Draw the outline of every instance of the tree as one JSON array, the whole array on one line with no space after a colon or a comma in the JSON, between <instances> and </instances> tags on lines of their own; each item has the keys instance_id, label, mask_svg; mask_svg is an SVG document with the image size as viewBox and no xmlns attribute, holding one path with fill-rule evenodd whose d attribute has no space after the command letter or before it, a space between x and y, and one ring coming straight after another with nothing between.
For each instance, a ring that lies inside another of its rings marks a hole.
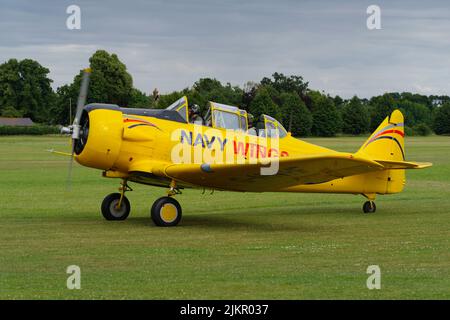
<instances>
[{"instance_id":1,"label":"tree","mask_svg":"<svg viewBox=\"0 0 450 320\"><path fill-rule=\"evenodd\" d=\"M398 106L401 110L404 115L405 119L405 125L412 127L419 124L424 124L431 125L431 112L429 108L422 104L405 100L401 100L398 102Z\"/></svg>"},{"instance_id":2,"label":"tree","mask_svg":"<svg viewBox=\"0 0 450 320\"><path fill-rule=\"evenodd\" d=\"M272 76L273 80L270 78L264 77L261 81L261 85L268 86L272 87L280 93L285 92L296 92L301 98L305 92L308 86L308 82L304 82L301 76L292 75L288 77L283 74L284 73L279 73L275 72Z\"/></svg>"},{"instance_id":3,"label":"tree","mask_svg":"<svg viewBox=\"0 0 450 320\"><path fill-rule=\"evenodd\" d=\"M166 108L179 99L185 95L185 93L183 92L174 91L174 92L167 94L160 94L160 96L157 104L157 108L163 109ZM189 103L189 98L188 101Z\"/></svg>"},{"instance_id":4,"label":"tree","mask_svg":"<svg viewBox=\"0 0 450 320\"><path fill-rule=\"evenodd\" d=\"M367 109L361 102L357 96L355 96L342 108L342 129L343 133L356 135L368 132L370 124L370 119L369 114Z\"/></svg>"},{"instance_id":5,"label":"tree","mask_svg":"<svg viewBox=\"0 0 450 320\"><path fill-rule=\"evenodd\" d=\"M334 105L335 103L336 108L340 109L344 104L344 100L338 95L336 95L333 99Z\"/></svg>"},{"instance_id":6,"label":"tree","mask_svg":"<svg viewBox=\"0 0 450 320\"><path fill-rule=\"evenodd\" d=\"M2 117L12 118L16 118L21 117L23 116L22 112L21 112L17 110L13 107L11 106L7 106L2 109L1 114Z\"/></svg>"},{"instance_id":7,"label":"tree","mask_svg":"<svg viewBox=\"0 0 450 320\"><path fill-rule=\"evenodd\" d=\"M98 50L90 57L90 67L92 71L87 101L88 103L97 102L116 104L122 107L127 107L131 101L133 84L131 75L127 71L126 65L121 62L116 54L110 54L103 50ZM73 85L79 90L81 84L82 72L75 77Z\"/></svg>"},{"instance_id":8,"label":"tree","mask_svg":"<svg viewBox=\"0 0 450 320\"><path fill-rule=\"evenodd\" d=\"M280 119L287 130L291 132L293 136L307 136L311 134L312 120L312 116L310 111L306 107L304 103L300 98L296 92L290 93L284 92L280 98L282 102L281 108L282 114L282 119Z\"/></svg>"},{"instance_id":9,"label":"tree","mask_svg":"<svg viewBox=\"0 0 450 320\"><path fill-rule=\"evenodd\" d=\"M397 108L397 103L394 98L392 94L386 93L381 96L373 97L369 102L372 109L371 115L371 119L370 130L374 131L385 118L391 114L393 110Z\"/></svg>"},{"instance_id":10,"label":"tree","mask_svg":"<svg viewBox=\"0 0 450 320\"><path fill-rule=\"evenodd\" d=\"M257 83L250 81L248 81L244 86L242 96L242 107L246 110L248 111L251 102L254 98L256 94L259 85Z\"/></svg>"},{"instance_id":11,"label":"tree","mask_svg":"<svg viewBox=\"0 0 450 320\"><path fill-rule=\"evenodd\" d=\"M340 130L342 125L340 115L335 106L333 100L329 97L321 94L317 95L315 92L312 101L312 105L313 109L312 113L313 119L312 131L313 135L319 136L323 136L327 137L336 135Z\"/></svg>"},{"instance_id":12,"label":"tree","mask_svg":"<svg viewBox=\"0 0 450 320\"><path fill-rule=\"evenodd\" d=\"M434 120L433 127L436 134L450 134L450 102L447 102L437 109Z\"/></svg>"},{"instance_id":13,"label":"tree","mask_svg":"<svg viewBox=\"0 0 450 320\"><path fill-rule=\"evenodd\" d=\"M233 86L229 83L223 85L219 80L211 78L202 78L195 82L191 89L184 90L186 94L190 103L194 103L200 106L203 112L209 101L213 101L235 106L241 106L242 102L243 90L237 86Z\"/></svg>"},{"instance_id":14,"label":"tree","mask_svg":"<svg viewBox=\"0 0 450 320\"><path fill-rule=\"evenodd\" d=\"M282 114L279 106L274 103L269 94L267 89L263 86L258 89L254 99L252 101L249 108L250 113L257 119L263 114L271 116L278 120L282 119Z\"/></svg>"},{"instance_id":15,"label":"tree","mask_svg":"<svg viewBox=\"0 0 450 320\"><path fill-rule=\"evenodd\" d=\"M129 107L136 108L152 108L154 99L148 96L144 93L136 88L132 88L131 93L130 101L129 103Z\"/></svg>"},{"instance_id":16,"label":"tree","mask_svg":"<svg viewBox=\"0 0 450 320\"><path fill-rule=\"evenodd\" d=\"M133 103L138 104L144 100L138 100L144 98L137 91L133 91L131 75L126 71L126 67L115 54L110 54L103 50L98 50L91 56L90 61L91 74L89 88L86 103L105 103L116 104L122 107L126 107ZM65 85L58 88L55 101L51 109L50 118L50 123L57 124L68 124L70 119L74 120L83 71L74 77L73 82L69 85ZM69 115L69 105L72 104L72 115Z\"/></svg>"},{"instance_id":17,"label":"tree","mask_svg":"<svg viewBox=\"0 0 450 320\"><path fill-rule=\"evenodd\" d=\"M30 117L33 121L40 122L48 122L49 110L54 103L55 99L54 93L50 85L52 80L48 78L49 70L41 65L36 61L29 59L25 59L21 61L15 59L12 59L0 65L0 111L8 107L11 112L14 108L19 113L26 117Z\"/></svg>"},{"instance_id":18,"label":"tree","mask_svg":"<svg viewBox=\"0 0 450 320\"><path fill-rule=\"evenodd\" d=\"M413 132L414 135L425 136L427 136L431 134L432 132L430 128L424 123L419 123L412 128Z\"/></svg>"},{"instance_id":19,"label":"tree","mask_svg":"<svg viewBox=\"0 0 450 320\"><path fill-rule=\"evenodd\" d=\"M57 88L56 96L57 95L55 104L51 110L50 124L62 124L64 125L71 124L70 122L74 119L76 112L78 92L74 85L64 85ZM71 110L72 114L69 114Z\"/></svg>"}]
</instances>

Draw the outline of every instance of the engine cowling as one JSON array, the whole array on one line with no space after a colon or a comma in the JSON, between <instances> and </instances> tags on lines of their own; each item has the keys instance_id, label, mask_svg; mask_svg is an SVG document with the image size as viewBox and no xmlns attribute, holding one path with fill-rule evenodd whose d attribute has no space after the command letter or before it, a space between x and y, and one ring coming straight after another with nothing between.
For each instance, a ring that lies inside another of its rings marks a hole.
<instances>
[{"instance_id":1,"label":"engine cowling","mask_svg":"<svg viewBox=\"0 0 450 320\"><path fill-rule=\"evenodd\" d=\"M123 126L123 121L122 112L118 106L105 104L89 104L83 110L80 120L80 135L79 139L75 140L75 144L74 148L76 161L84 166L105 170L111 169L118 158L122 142Z\"/></svg>"}]
</instances>

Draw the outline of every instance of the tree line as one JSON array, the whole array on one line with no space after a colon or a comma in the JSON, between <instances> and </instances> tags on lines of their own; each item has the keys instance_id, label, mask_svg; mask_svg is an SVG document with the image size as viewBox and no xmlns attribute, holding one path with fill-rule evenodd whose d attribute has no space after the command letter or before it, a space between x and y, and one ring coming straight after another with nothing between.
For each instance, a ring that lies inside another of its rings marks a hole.
<instances>
[{"instance_id":1,"label":"tree line","mask_svg":"<svg viewBox=\"0 0 450 320\"><path fill-rule=\"evenodd\" d=\"M243 87L233 86L229 83L224 84L213 78L201 78L190 87L162 95L156 91L147 94L133 87L132 77L118 56L99 49L89 60L92 73L87 103L96 102L117 104L122 107L149 108L165 108L182 96L186 95L189 102L197 104L205 111L208 100L237 106L248 111L257 119L263 113L277 118L294 136L334 136L338 134L358 135L372 132L385 117L395 109L400 109L405 116L405 129L407 134L427 135L433 132L437 134L450 134L450 96L427 96L410 92L388 93L368 99L362 99L355 96L350 99L345 99L309 88L309 83L300 76L294 75L287 76L277 72L256 82L247 82ZM57 88L56 93L51 86L52 80L48 78L49 70L36 61L29 59L20 60L12 59L0 65L0 115L4 117L29 117L35 122L52 125L67 125L74 116L76 103L81 81L82 71L74 77L72 83ZM69 110L70 102L72 106L72 115Z\"/></svg>"}]
</instances>

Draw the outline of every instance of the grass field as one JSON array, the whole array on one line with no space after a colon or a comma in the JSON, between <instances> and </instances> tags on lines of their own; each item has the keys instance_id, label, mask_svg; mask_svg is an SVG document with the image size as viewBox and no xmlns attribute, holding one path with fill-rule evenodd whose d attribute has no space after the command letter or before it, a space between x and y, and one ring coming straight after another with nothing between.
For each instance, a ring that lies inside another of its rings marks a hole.
<instances>
[{"instance_id":1,"label":"grass field","mask_svg":"<svg viewBox=\"0 0 450 320\"><path fill-rule=\"evenodd\" d=\"M68 139L59 137L0 137L0 299L90 299L94 298L135 299L366 299L450 299L450 137L407 138L407 159L434 162L433 168L408 172L407 186L402 194L377 197L377 214L366 215L361 212L364 197L351 195L269 194L253 194L218 192L202 195L200 190L187 190L177 197L183 207L184 216L179 228L154 227L149 217L149 209L154 200L164 194L165 190L133 184L134 191L127 194L133 210L128 220L121 222L107 222L101 216L99 206L105 195L117 191L118 180L100 178L102 172L74 165L71 193L66 191L68 158L44 152L45 149L68 150ZM366 138L307 139L312 142L343 151L355 151ZM77 264L81 269L81 290L67 290L66 285L66 267ZM368 290L366 286L368 265L380 265L382 290Z\"/></svg>"}]
</instances>

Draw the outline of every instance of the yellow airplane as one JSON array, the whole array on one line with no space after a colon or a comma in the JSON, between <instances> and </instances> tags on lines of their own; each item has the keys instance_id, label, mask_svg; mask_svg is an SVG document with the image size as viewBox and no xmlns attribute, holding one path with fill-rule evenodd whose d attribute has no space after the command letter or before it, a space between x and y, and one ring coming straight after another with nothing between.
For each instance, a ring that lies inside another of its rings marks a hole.
<instances>
[{"instance_id":1,"label":"yellow airplane","mask_svg":"<svg viewBox=\"0 0 450 320\"><path fill-rule=\"evenodd\" d=\"M189 105L186 97L181 98L166 109L146 109L124 108L109 104L84 104L89 78L89 70L85 71L74 124L63 131L73 134L73 157L81 165L102 170L104 177L121 179L120 192L107 195L101 205L102 214L106 220L123 220L127 218L131 207L124 193L131 191L128 182L164 187L168 189L167 195L156 200L151 209L151 218L157 226L175 226L180 222L182 215L181 205L173 198L184 188L197 188L243 192L291 192L361 194L368 199L363 206L364 213L372 213L376 211L375 201L376 195L399 193L403 190L405 183L405 169L419 169L429 167L432 163L420 163L405 161L404 132L404 120L401 112L397 109L383 121L356 153L340 152L305 142L291 136L276 119L262 114L256 130L249 128L247 112L236 107L210 102L207 115L198 123L190 123Z\"/></svg>"}]
</instances>

